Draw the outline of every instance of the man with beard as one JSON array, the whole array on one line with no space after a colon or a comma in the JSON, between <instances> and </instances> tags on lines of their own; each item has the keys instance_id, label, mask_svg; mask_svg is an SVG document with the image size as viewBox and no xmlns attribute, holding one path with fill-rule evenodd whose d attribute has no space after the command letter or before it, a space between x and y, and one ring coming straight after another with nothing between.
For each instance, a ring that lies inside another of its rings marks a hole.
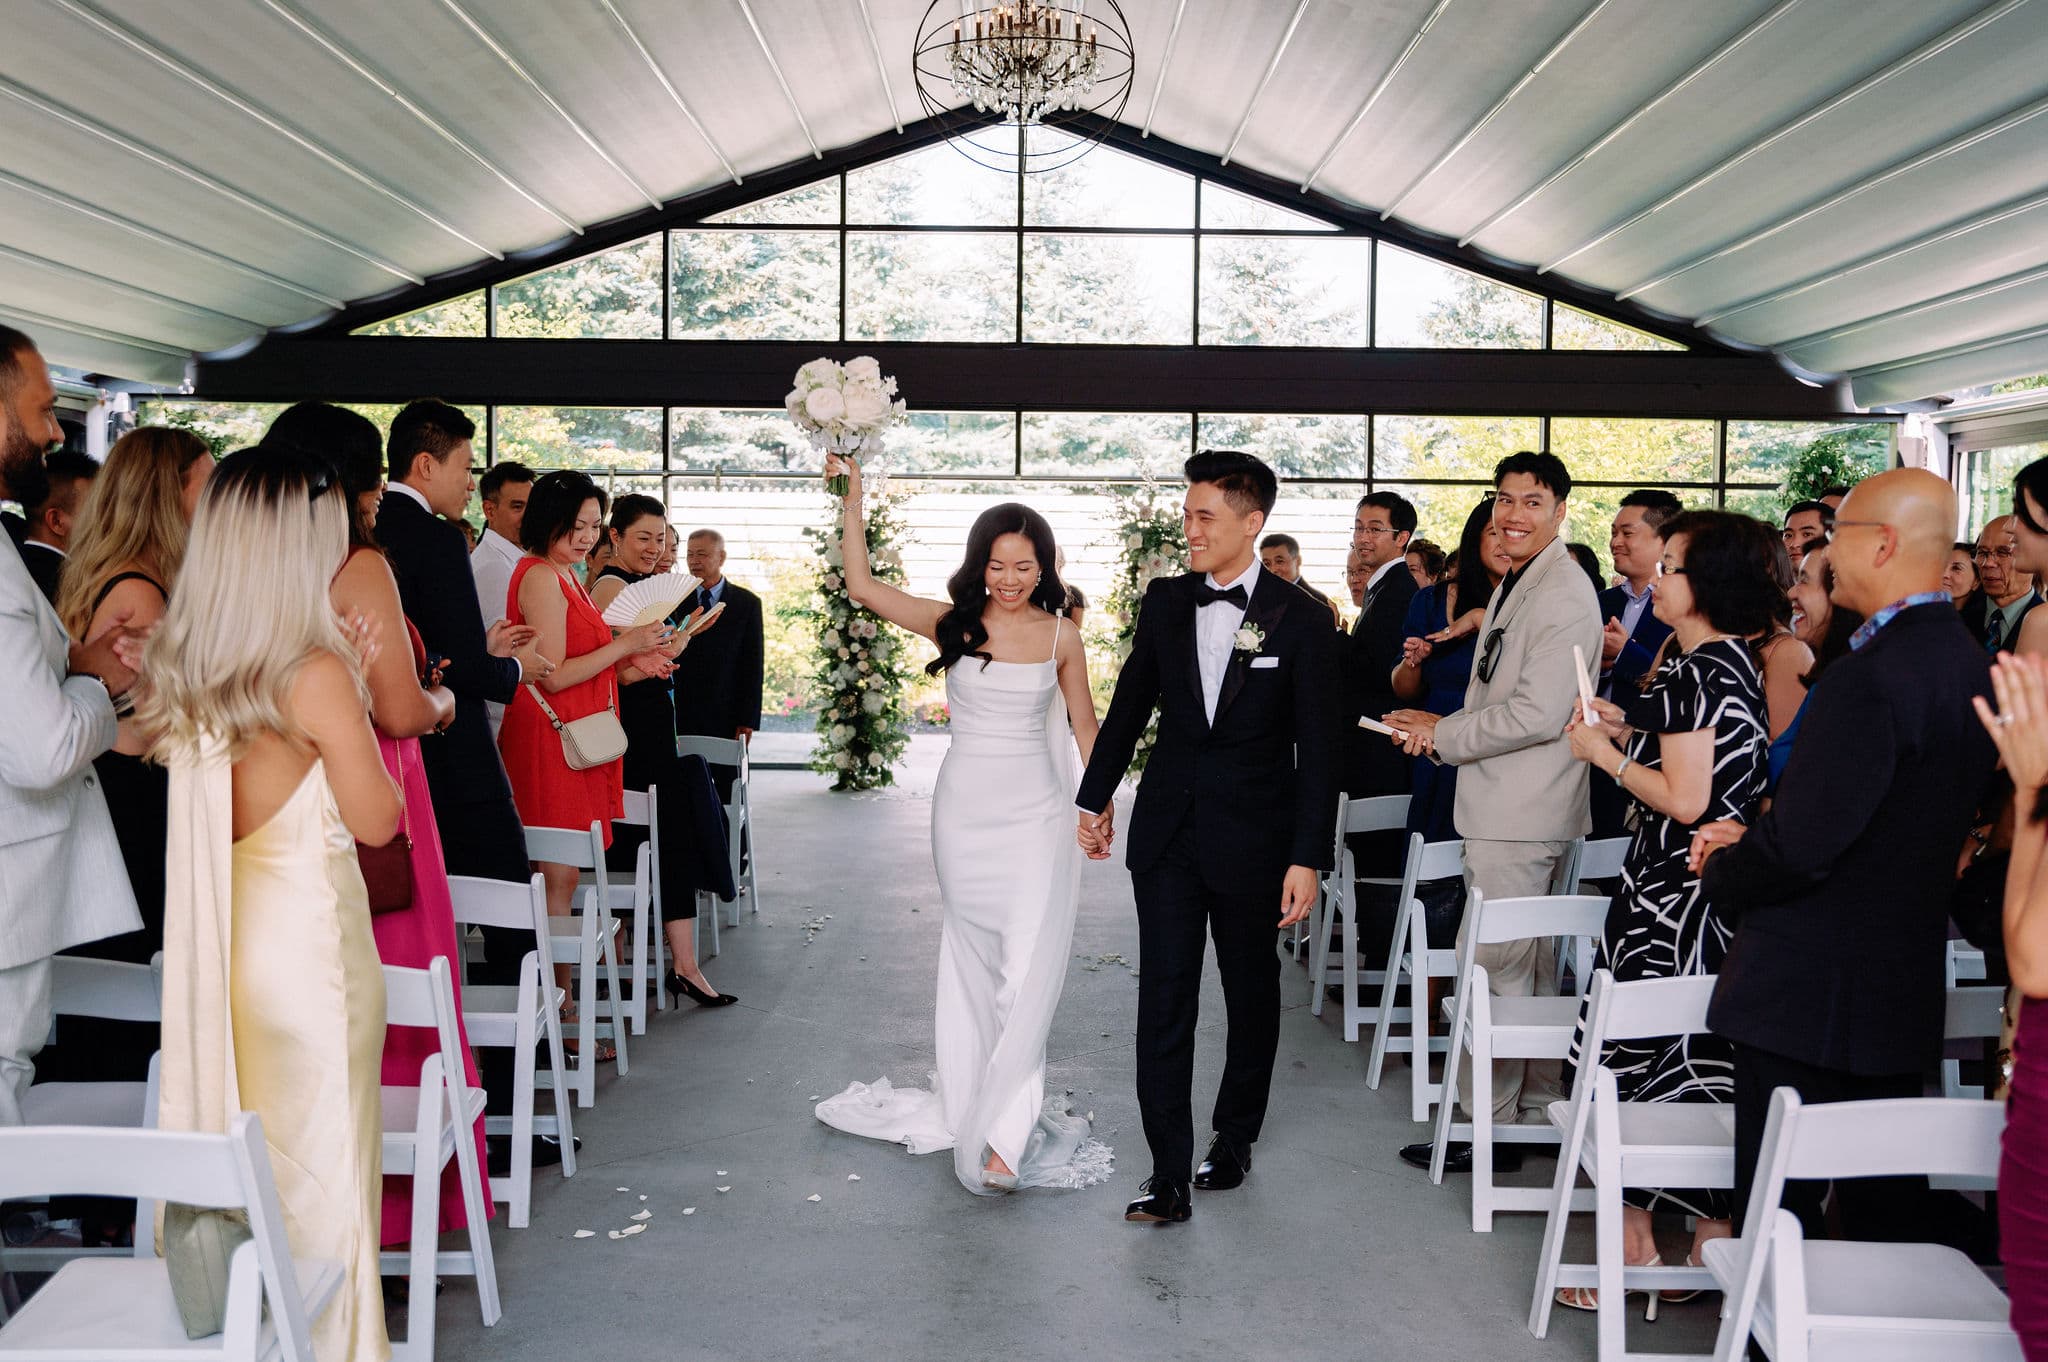
<instances>
[{"instance_id":1,"label":"man with beard","mask_svg":"<svg viewBox=\"0 0 2048 1362\"><path fill-rule=\"evenodd\" d=\"M11 543L0 551L0 689L9 699L0 713L0 1126L23 1124L21 1105L52 1022L51 957L72 946L137 929L142 925L92 760L116 742L120 713L127 713L137 635L118 624L84 645L72 644ZM0 496L37 506L48 497L43 450L62 435L54 414L55 394L44 362L29 336L0 324Z\"/></svg>"}]
</instances>

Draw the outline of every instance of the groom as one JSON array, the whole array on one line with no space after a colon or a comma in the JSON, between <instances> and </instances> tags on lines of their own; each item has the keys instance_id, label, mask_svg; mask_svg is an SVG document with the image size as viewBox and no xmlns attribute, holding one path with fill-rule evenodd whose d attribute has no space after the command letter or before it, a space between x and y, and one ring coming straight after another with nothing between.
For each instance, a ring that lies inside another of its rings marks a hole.
<instances>
[{"instance_id":1,"label":"groom","mask_svg":"<svg viewBox=\"0 0 2048 1362\"><path fill-rule=\"evenodd\" d=\"M1244 1181L1264 1115L1279 1033L1279 964L1273 932L1304 919L1318 891L1317 872L1331 865L1341 737L1337 641L1325 606L1259 566L1255 546L1278 493L1274 473L1245 452L1206 450L1187 460L1183 524L1193 572L1152 582L1144 596L1134 640L1079 791L1079 841L1094 860L1110 855L1114 793L1156 706L1159 732L1135 803L1127 865L1133 875L1141 952L1136 1078L1140 1108L1155 1167L1126 1220L1178 1223L1189 1219L1193 1134L1190 1092L1206 930L1215 941L1228 1018L1226 1062L1212 1117L1214 1140L1192 1184L1205 1190L1226 1190Z\"/></svg>"}]
</instances>

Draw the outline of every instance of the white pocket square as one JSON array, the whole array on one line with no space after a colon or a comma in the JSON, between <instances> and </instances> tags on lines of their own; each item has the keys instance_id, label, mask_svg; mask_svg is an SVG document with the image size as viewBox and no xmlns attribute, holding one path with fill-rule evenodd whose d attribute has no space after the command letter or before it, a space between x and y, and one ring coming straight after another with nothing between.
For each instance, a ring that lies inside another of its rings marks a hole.
<instances>
[{"instance_id":1,"label":"white pocket square","mask_svg":"<svg viewBox=\"0 0 2048 1362\"><path fill-rule=\"evenodd\" d=\"M1277 668L1281 660L1276 656L1254 657L1249 664L1252 669L1271 668Z\"/></svg>"}]
</instances>

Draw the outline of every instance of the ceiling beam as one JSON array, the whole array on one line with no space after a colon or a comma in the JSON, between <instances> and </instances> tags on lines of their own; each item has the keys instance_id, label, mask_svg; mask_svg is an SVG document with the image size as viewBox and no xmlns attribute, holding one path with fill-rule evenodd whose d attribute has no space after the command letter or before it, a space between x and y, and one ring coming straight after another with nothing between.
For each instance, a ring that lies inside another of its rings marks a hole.
<instances>
[{"instance_id":1,"label":"ceiling beam","mask_svg":"<svg viewBox=\"0 0 2048 1362\"><path fill-rule=\"evenodd\" d=\"M1327 168L1341 149L1358 128L1449 5L1452 0L1436 0L1435 4L1394 61L1380 76L1357 111L1301 183L1300 191L1306 193Z\"/></svg>"},{"instance_id":2,"label":"ceiling beam","mask_svg":"<svg viewBox=\"0 0 2048 1362\"><path fill-rule=\"evenodd\" d=\"M2048 192L2042 192L1955 220L1925 234L1814 275L1724 307L1698 320L1702 327L1765 306L1772 305L1836 283L1859 272L1892 262L1921 249L1955 240L1976 231L2048 207Z\"/></svg>"},{"instance_id":3,"label":"ceiling beam","mask_svg":"<svg viewBox=\"0 0 2048 1362\"><path fill-rule=\"evenodd\" d=\"M1440 171L1465 148L1592 23L1613 0L1595 0L1575 23L1478 119L1448 148L1407 184L1379 213L1382 220L1393 217L1400 207L1425 182Z\"/></svg>"},{"instance_id":4,"label":"ceiling beam","mask_svg":"<svg viewBox=\"0 0 2048 1362\"><path fill-rule=\"evenodd\" d=\"M20 308L0 300L0 316L14 319L33 339L38 329L68 332L88 338L189 361L192 353L184 347L113 331Z\"/></svg>"},{"instance_id":5,"label":"ceiling beam","mask_svg":"<svg viewBox=\"0 0 2048 1362\"><path fill-rule=\"evenodd\" d=\"M903 122L887 69L868 0L857 0L859 9L878 77L882 86L895 132L900 135L903 131Z\"/></svg>"},{"instance_id":6,"label":"ceiling beam","mask_svg":"<svg viewBox=\"0 0 2048 1362\"><path fill-rule=\"evenodd\" d=\"M1296 6L1253 93L1247 103L1233 133L1220 158L1222 164L1228 165L1247 130L1256 108L1273 79L1311 0L1297 0Z\"/></svg>"},{"instance_id":7,"label":"ceiling beam","mask_svg":"<svg viewBox=\"0 0 2048 1362\"><path fill-rule=\"evenodd\" d=\"M470 159L497 180L571 233L581 233L582 226L503 169L400 89L394 81L316 22L283 0L257 0L269 10L326 51L348 69L381 92L413 118Z\"/></svg>"},{"instance_id":8,"label":"ceiling beam","mask_svg":"<svg viewBox=\"0 0 2048 1362\"><path fill-rule=\"evenodd\" d=\"M743 183L743 177L702 123L635 30L611 0L597 0L601 6L640 56L651 73L718 161L733 185Z\"/></svg>"},{"instance_id":9,"label":"ceiling beam","mask_svg":"<svg viewBox=\"0 0 2048 1362\"><path fill-rule=\"evenodd\" d=\"M341 309L345 302L294 281L258 268L73 197L53 188L0 170L0 184L168 249L191 256L210 265L307 299L329 309Z\"/></svg>"},{"instance_id":10,"label":"ceiling beam","mask_svg":"<svg viewBox=\"0 0 2048 1362\"><path fill-rule=\"evenodd\" d=\"M1961 304L1975 302L2015 288L2048 281L2048 265L2043 265L1911 303L1840 326L1780 343L1774 348L1790 352L1830 343L1879 327Z\"/></svg>"},{"instance_id":11,"label":"ceiling beam","mask_svg":"<svg viewBox=\"0 0 2048 1362\"><path fill-rule=\"evenodd\" d=\"M621 179L652 207L659 207L660 200L613 156L496 37L455 0L440 0L441 4L561 119L566 126Z\"/></svg>"},{"instance_id":12,"label":"ceiling beam","mask_svg":"<svg viewBox=\"0 0 2048 1362\"><path fill-rule=\"evenodd\" d=\"M76 110L0 76L0 93L35 111L107 143L263 217L415 285L425 283L422 275L331 233L272 204L245 193L154 146L117 131Z\"/></svg>"},{"instance_id":13,"label":"ceiling beam","mask_svg":"<svg viewBox=\"0 0 2048 1362\"><path fill-rule=\"evenodd\" d=\"M923 409L1138 410L1270 412L1424 412L1432 414L1823 418L1853 413L1842 385L1809 387L1768 357L1629 352L1283 349L1232 347L862 343ZM397 401L432 391L451 401L604 406L700 405L780 408L792 371L818 354L820 343L276 337L237 359L199 361L194 390L206 398L241 401L334 400Z\"/></svg>"},{"instance_id":14,"label":"ceiling beam","mask_svg":"<svg viewBox=\"0 0 2048 1362\"><path fill-rule=\"evenodd\" d=\"M1757 230L1737 238L1651 278L1616 293L1617 299L1624 302L1707 264L1724 259L1892 181L1922 169L1946 157L1978 145L2025 124L2048 111L2048 99L2042 99L2006 113L1991 122L1867 176L1860 176L1851 184Z\"/></svg>"},{"instance_id":15,"label":"ceiling beam","mask_svg":"<svg viewBox=\"0 0 2048 1362\"><path fill-rule=\"evenodd\" d=\"M2022 329L1915 355L1900 358L1850 371L1852 377L1867 377L1960 357L2010 344L2048 338L2048 324Z\"/></svg>"},{"instance_id":16,"label":"ceiling beam","mask_svg":"<svg viewBox=\"0 0 2048 1362\"><path fill-rule=\"evenodd\" d=\"M1457 243L1461 248L1470 245L1477 237L1526 206L1584 164L1665 103L1711 71L1802 1L1779 0L1779 3L1647 101L1643 103L1543 179L1461 236Z\"/></svg>"},{"instance_id":17,"label":"ceiling beam","mask_svg":"<svg viewBox=\"0 0 2048 1362\"><path fill-rule=\"evenodd\" d=\"M1863 94L1953 48L2025 4L2029 0L2000 0L1929 42L1841 90L1690 179L1662 197L1538 267L1538 274L1546 274L1608 241L1616 235L1666 209L1730 171L1752 160L1779 142L1835 112Z\"/></svg>"},{"instance_id":18,"label":"ceiling beam","mask_svg":"<svg viewBox=\"0 0 2048 1362\"><path fill-rule=\"evenodd\" d=\"M1187 6L1189 0L1177 0L1173 18L1159 63L1153 90L1140 136L1150 138L1163 91L1164 82L1176 48Z\"/></svg>"},{"instance_id":19,"label":"ceiling beam","mask_svg":"<svg viewBox=\"0 0 2048 1362\"><path fill-rule=\"evenodd\" d=\"M118 295L153 305L166 307L208 321L228 324L242 331L263 331L263 323L221 312L215 309L147 289L108 274L83 268L0 243L0 259L11 260L27 266L84 281Z\"/></svg>"},{"instance_id":20,"label":"ceiling beam","mask_svg":"<svg viewBox=\"0 0 2048 1362\"><path fill-rule=\"evenodd\" d=\"M804 114L791 86L760 25L749 0L733 0L744 17L786 100L815 159L822 159L823 152Z\"/></svg>"},{"instance_id":21,"label":"ceiling beam","mask_svg":"<svg viewBox=\"0 0 2048 1362\"><path fill-rule=\"evenodd\" d=\"M403 208L473 250L502 261L503 253L457 228L429 208L260 106L252 99L218 81L81 0L45 0L53 6L165 70L323 162L359 184Z\"/></svg>"}]
</instances>

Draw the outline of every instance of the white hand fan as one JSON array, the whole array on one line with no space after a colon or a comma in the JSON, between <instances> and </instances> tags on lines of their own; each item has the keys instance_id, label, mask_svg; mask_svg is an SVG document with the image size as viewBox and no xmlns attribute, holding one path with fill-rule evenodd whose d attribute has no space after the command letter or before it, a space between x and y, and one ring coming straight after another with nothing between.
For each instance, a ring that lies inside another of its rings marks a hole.
<instances>
[{"instance_id":1,"label":"white hand fan","mask_svg":"<svg viewBox=\"0 0 2048 1362\"><path fill-rule=\"evenodd\" d=\"M603 611L603 619L607 625L622 629L648 624L664 619L697 589L698 578L681 572L654 575L626 586Z\"/></svg>"}]
</instances>

